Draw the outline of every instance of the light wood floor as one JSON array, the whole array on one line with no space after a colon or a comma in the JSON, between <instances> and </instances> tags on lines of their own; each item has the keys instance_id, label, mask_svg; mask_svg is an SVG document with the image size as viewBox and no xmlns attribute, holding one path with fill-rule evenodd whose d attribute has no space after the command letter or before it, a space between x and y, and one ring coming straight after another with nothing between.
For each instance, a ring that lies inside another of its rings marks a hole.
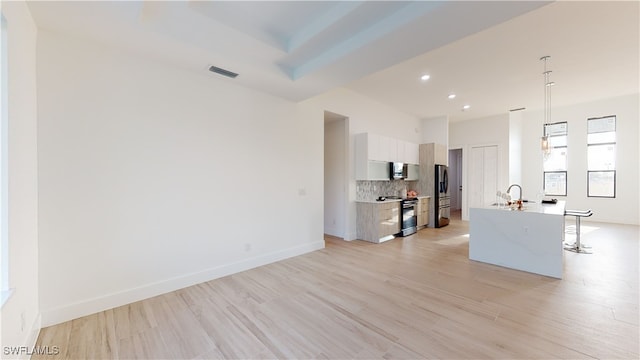
<instances>
[{"instance_id":1,"label":"light wood floor","mask_svg":"<svg viewBox=\"0 0 640 360\"><path fill-rule=\"evenodd\" d=\"M347 242L328 237L326 249L43 329L38 340L40 346L58 346L61 351L56 358L154 358L297 358L362 359L443 358L447 359L480 358L606 358L639 359L638 266L638 227L583 222L583 241L593 246L594 255L565 252L565 280L558 280L468 260L467 222L455 220L443 229L425 229L410 237L396 239L379 245L360 241Z\"/></svg>"}]
</instances>

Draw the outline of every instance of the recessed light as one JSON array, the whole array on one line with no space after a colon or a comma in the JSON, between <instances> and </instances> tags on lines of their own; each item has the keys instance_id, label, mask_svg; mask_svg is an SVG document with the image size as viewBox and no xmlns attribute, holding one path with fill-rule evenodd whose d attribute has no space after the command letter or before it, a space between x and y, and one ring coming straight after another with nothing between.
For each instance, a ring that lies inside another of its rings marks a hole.
<instances>
[{"instance_id":1,"label":"recessed light","mask_svg":"<svg viewBox=\"0 0 640 360\"><path fill-rule=\"evenodd\" d=\"M430 77L430 75L426 74L421 76L421 80L424 81L428 80Z\"/></svg>"},{"instance_id":2,"label":"recessed light","mask_svg":"<svg viewBox=\"0 0 640 360\"><path fill-rule=\"evenodd\" d=\"M463 108L463 110L467 110L472 106L468 105L464 105Z\"/></svg>"},{"instance_id":3,"label":"recessed light","mask_svg":"<svg viewBox=\"0 0 640 360\"><path fill-rule=\"evenodd\" d=\"M448 94L448 99L453 99L457 96L454 94L450 94L449 96Z\"/></svg>"}]
</instances>

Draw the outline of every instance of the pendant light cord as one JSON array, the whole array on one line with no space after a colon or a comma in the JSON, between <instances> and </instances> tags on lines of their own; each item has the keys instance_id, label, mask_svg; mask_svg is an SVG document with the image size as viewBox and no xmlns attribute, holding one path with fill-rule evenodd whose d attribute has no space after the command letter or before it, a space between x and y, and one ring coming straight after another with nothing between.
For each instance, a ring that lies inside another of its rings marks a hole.
<instances>
[{"instance_id":1,"label":"pendant light cord","mask_svg":"<svg viewBox=\"0 0 640 360\"><path fill-rule=\"evenodd\" d=\"M543 135L541 139L541 146L543 153L545 157L550 154L550 149L549 138L547 134L545 129L547 124L550 124L551 120L551 90L550 88L553 84L549 79L551 71L547 69L547 62L550 56L544 56L539 59L544 62L544 70L543 74L544 80L544 88L545 92L544 97L544 104Z\"/></svg>"}]
</instances>

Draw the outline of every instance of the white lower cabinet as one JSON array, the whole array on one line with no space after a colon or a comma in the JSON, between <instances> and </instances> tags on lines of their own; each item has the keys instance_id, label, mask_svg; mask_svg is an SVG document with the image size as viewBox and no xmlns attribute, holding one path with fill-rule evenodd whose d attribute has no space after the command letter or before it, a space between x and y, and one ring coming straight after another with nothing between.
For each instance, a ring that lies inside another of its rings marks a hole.
<instances>
[{"instance_id":1,"label":"white lower cabinet","mask_svg":"<svg viewBox=\"0 0 640 360\"><path fill-rule=\"evenodd\" d=\"M399 201L387 201L385 202L357 202L357 238L363 240L378 243L392 239L394 234L399 233L401 228L400 219L400 208L401 206Z\"/></svg>"}]
</instances>

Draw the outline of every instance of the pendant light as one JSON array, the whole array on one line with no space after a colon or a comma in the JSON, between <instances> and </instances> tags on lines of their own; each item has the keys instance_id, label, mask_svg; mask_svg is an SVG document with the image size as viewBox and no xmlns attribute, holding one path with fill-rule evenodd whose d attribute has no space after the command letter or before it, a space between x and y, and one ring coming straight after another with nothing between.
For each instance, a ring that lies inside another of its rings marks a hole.
<instances>
[{"instance_id":1,"label":"pendant light","mask_svg":"<svg viewBox=\"0 0 640 360\"><path fill-rule=\"evenodd\" d=\"M556 84L552 82L549 79L551 71L547 69L547 62L551 56L544 56L539 59L544 62L544 70L543 74L544 80L544 88L545 92L544 97L544 112L543 135L541 138L541 149L545 157L549 155L551 151L551 148L549 143L549 139L544 130L544 125L551 124L551 86Z\"/></svg>"}]
</instances>

